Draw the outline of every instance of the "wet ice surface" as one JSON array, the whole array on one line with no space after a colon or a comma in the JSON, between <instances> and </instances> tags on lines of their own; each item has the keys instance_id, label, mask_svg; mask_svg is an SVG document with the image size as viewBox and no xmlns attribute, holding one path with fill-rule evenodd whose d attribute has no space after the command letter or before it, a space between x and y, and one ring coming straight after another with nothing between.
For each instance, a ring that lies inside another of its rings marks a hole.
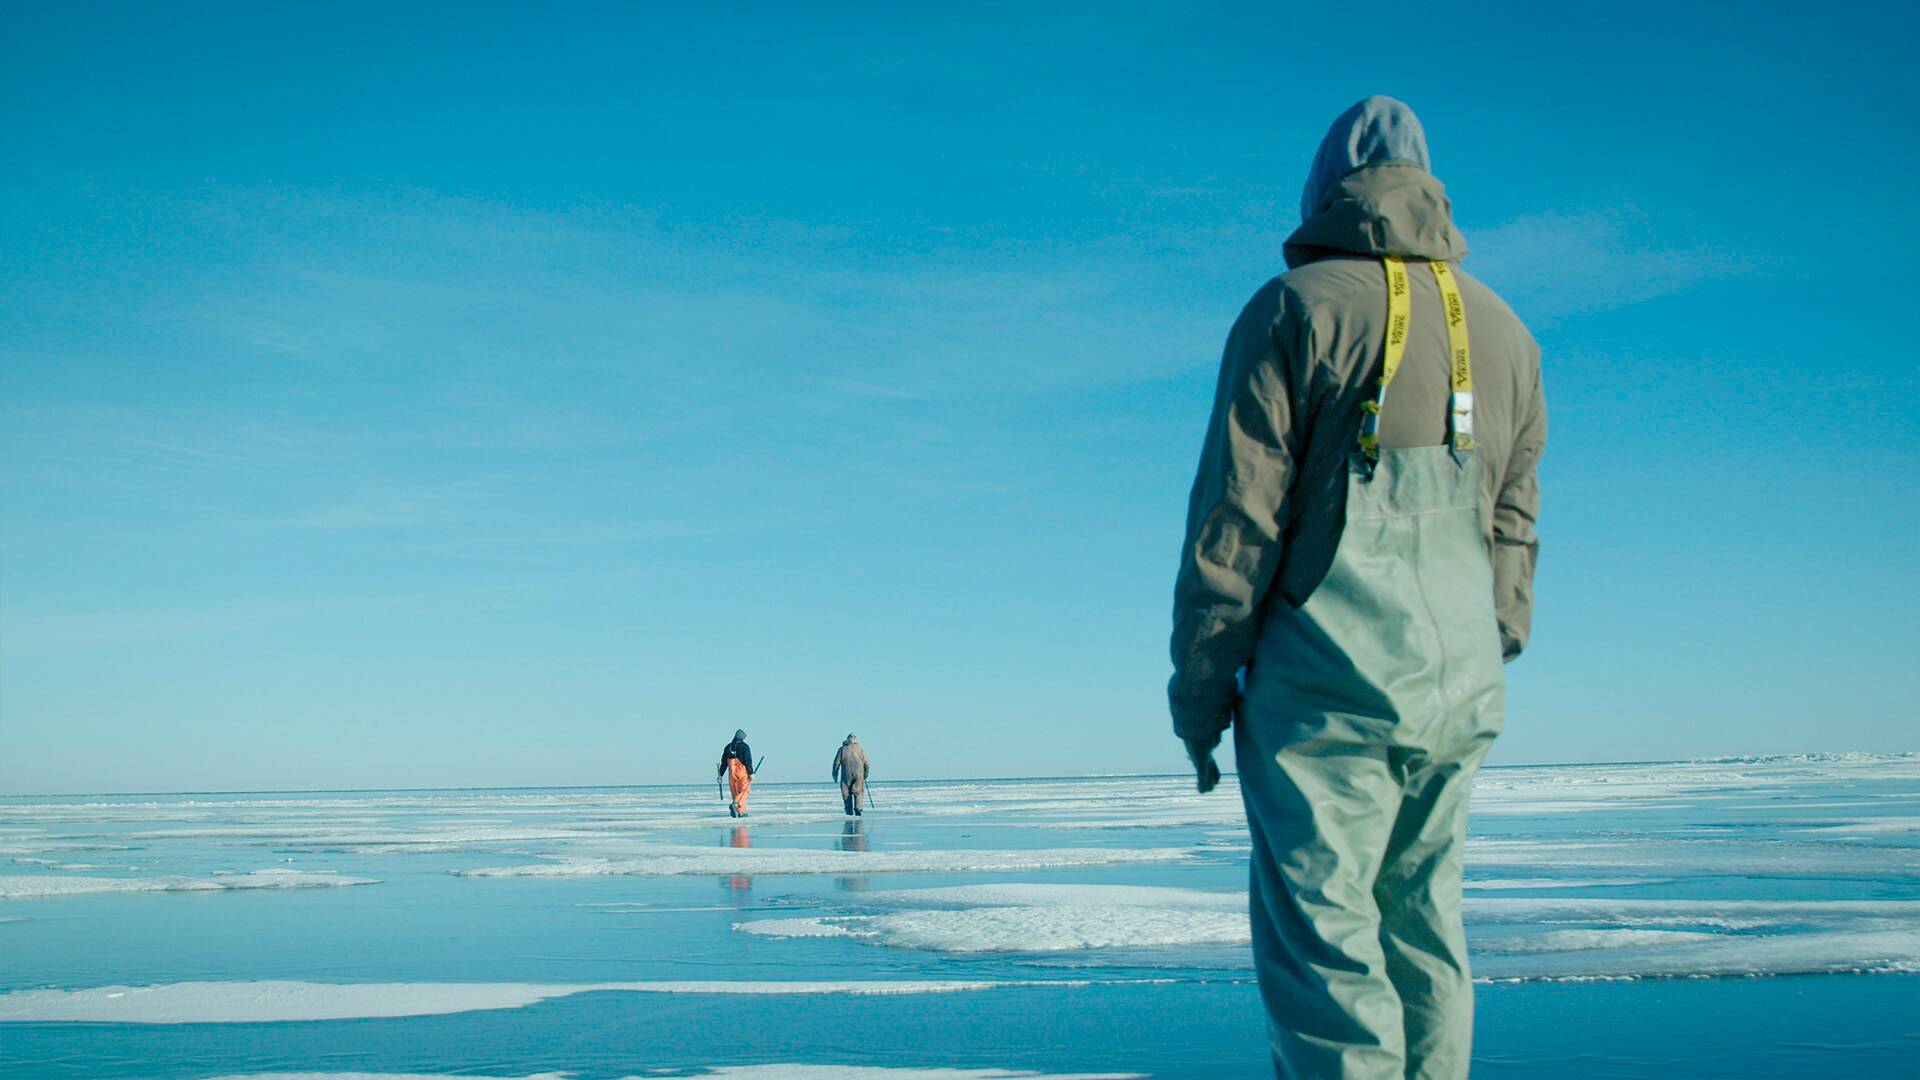
<instances>
[{"instance_id":1,"label":"wet ice surface","mask_svg":"<svg viewBox=\"0 0 1920 1080\"><path fill-rule=\"evenodd\" d=\"M0 800L0 1075L209 1076L332 1070L328 1075L677 1076L994 1080L1013 1076L1258 1074L1264 1053L1245 922L1248 837L1235 791L1196 797L1184 777L879 784L875 813L847 822L827 785L761 786L749 820L729 821L711 789L473 791ZM1920 756L1836 756L1488 770L1476 788L1466 907L1482 999L1478 1075L1632 1075L1697 1058L1687 1075L1790 1075L1839 1054L1856 1063L1911 1061L1920 1030Z\"/></svg>"}]
</instances>

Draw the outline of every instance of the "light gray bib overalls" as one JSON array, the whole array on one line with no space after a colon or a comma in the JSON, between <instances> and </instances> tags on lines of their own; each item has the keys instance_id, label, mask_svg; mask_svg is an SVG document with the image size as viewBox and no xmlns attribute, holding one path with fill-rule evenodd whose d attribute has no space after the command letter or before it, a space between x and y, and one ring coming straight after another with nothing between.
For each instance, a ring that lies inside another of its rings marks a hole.
<instances>
[{"instance_id":1,"label":"light gray bib overalls","mask_svg":"<svg viewBox=\"0 0 1920 1080\"><path fill-rule=\"evenodd\" d=\"M1460 906L1467 805L1472 777L1503 723L1504 681L1489 553L1481 526L1481 464L1472 436L1471 365L1463 304L1446 263L1431 263L1447 308L1453 373L1448 445L1381 450L1377 442L1378 418L1407 337L1409 295L1404 264L1387 258L1389 328L1382 376L1349 467L1344 529L1329 573L1301 607L1277 603L1264 624L1235 730L1238 767L1253 840L1251 899L1255 956L1277 1072L1282 1077L1465 1077L1471 1052L1472 998Z\"/></svg>"}]
</instances>

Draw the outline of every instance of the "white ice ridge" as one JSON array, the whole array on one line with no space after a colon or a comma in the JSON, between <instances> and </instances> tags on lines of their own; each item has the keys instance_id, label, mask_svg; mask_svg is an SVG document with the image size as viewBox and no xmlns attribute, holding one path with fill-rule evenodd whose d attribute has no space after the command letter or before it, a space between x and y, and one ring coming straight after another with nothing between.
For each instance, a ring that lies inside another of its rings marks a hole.
<instances>
[{"instance_id":1,"label":"white ice ridge","mask_svg":"<svg viewBox=\"0 0 1920 1080\"><path fill-rule=\"evenodd\" d=\"M1146 1074L1128 1073L1041 1073L1024 1070L852 1066L828 1064L770 1064L766 1065L713 1067L692 1075L687 1080L1147 1080Z\"/></svg>"},{"instance_id":2,"label":"white ice ridge","mask_svg":"<svg viewBox=\"0 0 1920 1080\"><path fill-rule=\"evenodd\" d=\"M1715 758L1678 762L1503 767L1481 770L1474 783L1473 814L1562 814L1616 809L1621 800L1671 807L1717 802L1818 782L1920 781L1920 753L1882 754L1842 753Z\"/></svg>"},{"instance_id":3,"label":"white ice ridge","mask_svg":"<svg viewBox=\"0 0 1920 1080\"><path fill-rule=\"evenodd\" d=\"M722 875L850 875L923 872L997 872L1156 862L1177 862L1193 857L1186 848L1077 848L1021 850L969 850L873 851L776 848L734 848L641 845L630 847L619 857L560 857L538 864L457 870L459 876L490 878L527 877Z\"/></svg>"},{"instance_id":4,"label":"white ice ridge","mask_svg":"<svg viewBox=\"0 0 1920 1080\"><path fill-rule=\"evenodd\" d=\"M0 900L42 899L97 893L203 892L238 890L325 888L375 884L375 879L352 877L326 872L307 872L283 869L264 869L243 873L221 873L206 877L160 876L139 878L36 875L0 875Z\"/></svg>"},{"instance_id":5,"label":"white ice ridge","mask_svg":"<svg viewBox=\"0 0 1920 1080\"><path fill-rule=\"evenodd\" d=\"M1463 882L1464 890L1560 890L1625 887L1665 884L1671 879L1662 878L1575 878L1529 877L1525 878L1502 878L1468 879Z\"/></svg>"},{"instance_id":6,"label":"white ice ridge","mask_svg":"<svg viewBox=\"0 0 1920 1080\"><path fill-rule=\"evenodd\" d=\"M693 1072L673 1072L683 1080L1149 1080L1143 1072L1032 1072L1023 1068L903 1068L884 1065L784 1065L720 1065ZM456 1080L452 1072L246 1072L229 1076L215 1076L214 1080ZM533 1076L479 1076L462 1071L459 1077L468 1080L572 1080L571 1072L539 1072ZM623 1080L646 1080L641 1076L624 1076Z\"/></svg>"},{"instance_id":7,"label":"white ice ridge","mask_svg":"<svg viewBox=\"0 0 1920 1080\"><path fill-rule=\"evenodd\" d=\"M643 981L563 984L513 983L374 983L342 984L271 980L236 982L186 982L139 986L113 986L79 989L34 989L0 993L0 1022L105 1022L145 1024L283 1022L402 1017L520 1008L552 999L597 992L718 995L914 995L1038 987L1075 988L1096 985L1159 985L1167 980L1043 980Z\"/></svg>"},{"instance_id":8,"label":"white ice ridge","mask_svg":"<svg viewBox=\"0 0 1920 1080\"><path fill-rule=\"evenodd\" d=\"M1920 972L1920 901L1527 899L1470 897L1465 908L1477 976L1498 980L1666 977L1713 977L1868 972Z\"/></svg>"},{"instance_id":9,"label":"white ice ridge","mask_svg":"<svg viewBox=\"0 0 1920 1080\"><path fill-rule=\"evenodd\" d=\"M1550 839L1469 838L1466 851L1466 864L1483 872L1500 868L1591 874L1651 875L1664 877L1715 875L1780 878L1785 877L1868 880L1920 879L1920 849L1894 847L1873 847L1855 843L1815 842L1706 835L1690 837L1570 837Z\"/></svg>"},{"instance_id":10,"label":"white ice ridge","mask_svg":"<svg viewBox=\"0 0 1920 1080\"><path fill-rule=\"evenodd\" d=\"M1159 887L1112 885L993 884L871 893L862 897L863 905L891 910L876 914L765 919L734 924L741 932L778 938L844 936L883 946L955 953L1006 952L1059 952L1130 947L1139 948L1205 944L1236 945L1250 942L1246 894Z\"/></svg>"}]
</instances>

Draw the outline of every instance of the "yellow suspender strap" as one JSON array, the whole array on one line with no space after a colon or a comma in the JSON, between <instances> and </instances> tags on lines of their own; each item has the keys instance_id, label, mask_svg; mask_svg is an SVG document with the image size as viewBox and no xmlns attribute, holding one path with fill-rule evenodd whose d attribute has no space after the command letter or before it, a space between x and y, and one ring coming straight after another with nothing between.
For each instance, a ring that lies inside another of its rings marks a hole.
<instances>
[{"instance_id":1,"label":"yellow suspender strap","mask_svg":"<svg viewBox=\"0 0 1920 1080\"><path fill-rule=\"evenodd\" d=\"M1402 260L1387 255L1383 260L1387 282L1388 318L1383 367L1374 399L1363 403L1363 416L1359 442L1362 452L1370 459L1378 459L1378 426L1388 387L1397 372L1405 351L1410 314L1410 293L1406 270Z\"/></svg>"},{"instance_id":2,"label":"yellow suspender strap","mask_svg":"<svg viewBox=\"0 0 1920 1080\"><path fill-rule=\"evenodd\" d=\"M1470 346L1463 301L1453 271L1445 261L1428 262L1444 301L1450 350L1451 393L1449 404L1449 438L1455 452L1474 450L1472 384ZM1382 259L1387 283L1388 317L1382 371L1373 400L1364 402L1359 447L1368 460L1377 460L1379 423L1389 387L1404 357L1410 321L1410 293L1404 261L1388 255Z\"/></svg>"},{"instance_id":3,"label":"yellow suspender strap","mask_svg":"<svg viewBox=\"0 0 1920 1080\"><path fill-rule=\"evenodd\" d=\"M1454 274L1446 262L1435 260L1430 265L1444 299L1451 360L1450 430L1453 447L1456 451L1474 450L1472 378L1469 337L1463 301Z\"/></svg>"}]
</instances>

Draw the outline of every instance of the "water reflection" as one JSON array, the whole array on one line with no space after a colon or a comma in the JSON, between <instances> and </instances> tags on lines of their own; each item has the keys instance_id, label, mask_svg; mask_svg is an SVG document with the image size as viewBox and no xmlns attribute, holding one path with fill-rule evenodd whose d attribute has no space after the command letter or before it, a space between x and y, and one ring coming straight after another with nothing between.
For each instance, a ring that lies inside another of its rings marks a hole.
<instances>
[{"instance_id":1,"label":"water reflection","mask_svg":"<svg viewBox=\"0 0 1920 1080\"><path fill-rule=\"evenodd\" d=\"M750 848L751 844L748 826L741 825L731 828L726 846L738 849ZM752 886L752 877L742 874L735 874L722 879L723 887L737 893L749 893Z\"/></svg>"},{"instance_id":2,"label":"water reflection","mask_svg":"<svg viewBox=\"0 0 1920 1080\"><path fill-rule=\"evenodd\" d=\"M864 830L863 820L858 817L845 819L842 833L837 842L838 850L866 852L869 848L867 835ZM868 882L865 876L858 877L843 877L836 880L841 891L857 892L866 890Z\"/></svg>"}]
</instances>

